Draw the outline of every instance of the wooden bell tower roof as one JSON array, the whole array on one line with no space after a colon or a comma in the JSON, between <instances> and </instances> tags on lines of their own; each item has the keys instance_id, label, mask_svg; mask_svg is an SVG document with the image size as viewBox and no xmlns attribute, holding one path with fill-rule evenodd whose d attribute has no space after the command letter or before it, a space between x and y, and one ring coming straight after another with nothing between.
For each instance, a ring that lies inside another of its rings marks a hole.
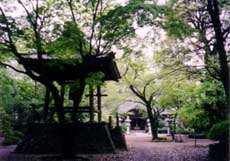
<instances>
[{"instance_id":1,"label":"wooden bell tower roof","mask_svg":"<svg viewBox=\"0 0 230 161\"><path fill-rule=\"evenodd\" d=\"M79 79L88 77L89 73L93 73L98 72L100 71L104 73L104 76L103 81L118 81L121 77L113 56L99 57L98 57L90 55L85 57L85 58L82 62L78 62L80 61L76 59L70 59L66 60L51 58L44 58L40 60L36 58L28 57L24 57L23 62L19 62L24 64L34 72L39 75L50 81L56 81L59 83L66 83L74 81Z\"/></svg>"}]
</instances>

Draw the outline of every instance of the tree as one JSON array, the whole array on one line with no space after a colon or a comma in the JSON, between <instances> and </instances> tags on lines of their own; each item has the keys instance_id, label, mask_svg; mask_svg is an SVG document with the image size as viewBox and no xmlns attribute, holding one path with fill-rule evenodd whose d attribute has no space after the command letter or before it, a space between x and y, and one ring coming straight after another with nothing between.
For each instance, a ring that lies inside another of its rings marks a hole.
<instances>
[{"instance_id":1,"label":"tree","mask_svg":"<svg viewBox=\"0 0 230 161\"><path fill-rule=\"evenodd\" d=\"M39 115L37 119L41 116L39 108L33 109L31 104L36 103L42 103L43 97L42 92L43 94L44 90L41 86L35 86L34 82L25 78L21 78L19 77L15 80L14 76L9 72L12 71L5 68L1 68L0 71L0 111L1 115L0 122L0 133L5 137L4 144L14 144L18 142L22 135L25 131L24 129L24 125L31 121L35 119L35 112Z\"/></svg>"},{"instance_id":2,"label":"tree","mask_svg":"<svg viewBox=\"0 0 230 161\"><path fill-rule=\"evenodd\" d=\"M1 43L2 59L1 64L15 70L16 71L27 75L34 80L41 83L46 87L47 91L51 91L60 123L65 121L64 115L62 95L58 88L57 84L41 73L36 73L26 61L26 59L35 53L37 58L36 61L40 64L45 61L47 56L52 57L71 64L79 63L86 67L90 60L90 56L101 57L105 57L109 55L111 50L112 45L114 45L125 37L133 33L133 29L129 21L125 21L123 17L113 16L113 12L108 1L104 1L100 0L96 1L90 1L86 3L70 1L65 2L57 1L59 2L49 1L41 2L36 0L35 2L25 2L18 0L17 3L24 9L25 13L20 17L20 21L11 15L7 11L8 8L1 7ZM79 106L86 85L85 80L90 77L90 73L86 73L85 76L82 72L82 76L79 79L79 88L76 93L75 107ZM12 65L6 63L3 58L9 58L9 55L16 60L22 65L24 70L20 70ZM61 18L57 23L53 19L58 17L61 10L67 10L71 15L62 15L68 20L63 22ZM28 6L27 8L26 3L33 7L31 11ZM91 30L83 32L87 26ZM69 61L70 58L74 58L74 61ZM22 20L26 22L21 24ZM81 5L80 9L76 8ZM26 55L22 51L26 51Z\"/></svg>"},{"instance_id":3,"label":"tree","mask_svg":"<svg viewBox=\"0 0 230 161\"><path fill-rule=\"evenodd\" d=\"M188 23L193 30L193 34L190 35L187 39L189 43L185 43L189 46L185 49L187 49L185 53L193 53L193 58L194 56L198 57L202 55L204 62L204 67L207 74L218 80L222 82L225 91L227 106L226 110L229 111L229 64L229 60L228 42L230 30L229 29L229 22L228 18L229 14L227 10L229 3L226 1L208 0L206 1L176 1L172 6L174 13L175 17L179 17L184 22ZM180 36L173 33L173 29L170 33L176 37ZM170 26L169 25L169 29L173 27L174 25Z\"/></svg>"},{"instance_id":4,"label":"tree","mask_svg":"<svg viewBox=\"0 0 230 161\"><path fill-rule=\"evenodd\" d=\"M160 84L161 94L158 99L158 105L164 107L168 107L166 108L170 109L172 116L172 138L174 141L178 122L180 125L180 121L178 119L178 113L183 107L186 103L191 102L192 98L191 97L191 92L195 85L192 82L192 81L187 80L186 76L182 76L180 72L177 72L167 76L162 79Z\"/></svg>"},{"instance_id":5,"label":"tree","mask_svg":"<svg viewBox=\"0 0 230 161\"><path fill-rule=\"evenodd\" d=\"M160 92L159 93L158 88L154 87L153 87L152 83L153 79L145 80L143 80L143 78L138 81L134 82L129 87L130 89L136 97L138 97L140 101L135 101L145 106L146 108L147 114L150 121L152 133L152 140L158 139L158 127L159 123L160 115L164 110L164 107L160 106L157 105L157 98Z\"/></svg>"},{"instance_id":6,"label":"tree","mask_svg":"<svg viewBox=\"0 0 230 161\"><path fill-rule=\"evenodd\" d=\"M223 110L225 106L225 102L224 91L222 87L221 89L222 84L218 81L212 82L213 80L210 81L210 82L206 80L205 82L193 84L192 82L182 85L183 86L177 87L178 92L172 92L174 96L175 95L180 95L179 99L181 99L181 107L177 112L179 119L181 120L185 127L194 129L196 133L197 132L207 132L212 126L213 125L224 120L225 115Z\"/></svg>"},{"instance_id":7,"label":"tree","mask_svg":"<svg viewBox=\"0 0 230 161\"><path fill-rule=\"evenodd\" d=\"M227 53L225 47L225 32L230 33L230 28L228 27L227 29L223 29L223 25L221 23L220 17L219 4L217 0L208 0L207 3L207 9L210 16L214 31L215 41L215 49L219 57L220 70L220 79L223 84L225 90L227 105L228 105L227 109L228 108L226 112L229 112L230 102L230 83L229 85L230 80L229 63L227 56Z\"/></svg>"},{"instance_id":8,"label":"tree","mask_svg":"<svg viewBox=\"0 0 230 161\"><path fill-rule=\"evenodd\" d=\"M7 2L1 2L0 11L0 41L1 59L0 64L28 76L33 80L40 83L46 87L46 94L44 106L44 120L46 121L48 105L51 93L54 101L54 106L60 125L60 132L62 148L62 154L69 156L73 156L73 143L67 146L65 140L65 132L64 128L66 120L64 108L64 98L66 78L62 78L64 81L54 78L59 75L58 71L63 71L68 66L74 67L77 71L78 78L73 82L77 88L74 92L72 115L72 122L77 122L76 111L80 104L87 84L92 87L92 82L90 81L99 78L102 82L103 76L97 69L103 65L103 61L107 59L111 60L115 57L111 51L111 47L127 36L133 35L134 30L131 24L132 22L125 19L126 16L119 16L112 10L115 8L110 6L110 1L97 0L83 1L74 1L70 0L66 1L41 1L37 0L33 1L27 1L17 0L17 6L20 6L25 12L19 17L15 17L9 13ZM8 60L16 60L22 67L18 68L10 64ZM99 61L94 62L95 58ZM95 69L92 64L96 66Z\"/></svg>"}]
</instances>

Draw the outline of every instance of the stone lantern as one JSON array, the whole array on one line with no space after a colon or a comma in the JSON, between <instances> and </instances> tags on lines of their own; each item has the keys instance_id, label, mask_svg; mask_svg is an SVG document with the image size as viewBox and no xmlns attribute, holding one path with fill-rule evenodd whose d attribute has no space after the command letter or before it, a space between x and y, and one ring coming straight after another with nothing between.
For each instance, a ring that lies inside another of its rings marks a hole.
<instances>
[{"instance_id":1,"label":"stone lantern","mask_svg":"<svg viewBox=\"0 0 230 161\"><path fill-rule=\"evenodd\" d=\"M147 122L148 132L150 135L152 133L151 126L150 119L147 119L146 122Z\"/></svg>"},{"instance_id":2,"label":"stone lantern","mask_svg":"<svg viewBox=\"0 0 230 161\"><path fill-rule=\"evenodd\" d=\"M130 123L131 121L129 117L128 115L125 121L126 127L126 134L129 134L130 133L130 129L131 125Z\"/></svg>"},{"instance_id":3,"label":"stone lantern","mask_svg":"<svg viewBox=\"0 0 230 161\"><path fill-rule=\"evenodd\" d=\"M170 133L170 128L172 120L168 118L166 118L167 126L166 124L167 130L167 134L169 137Z\"/></svg>"}]
</instances>

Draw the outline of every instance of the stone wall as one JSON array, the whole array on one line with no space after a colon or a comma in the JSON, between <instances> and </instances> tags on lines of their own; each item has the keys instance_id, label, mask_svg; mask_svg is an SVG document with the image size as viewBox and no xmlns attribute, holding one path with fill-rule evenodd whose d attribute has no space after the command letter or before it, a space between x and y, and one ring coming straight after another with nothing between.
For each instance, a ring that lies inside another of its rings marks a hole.
<instances>
[{"instance_id":1,"label":"stone wall","mask_svg":"<svg viewBox=\"0 0 230 161\"><path fill-rule=\"evenodd\" d=\"M57 154L65 152L80 153L114 153L116 149L127 149L124 136L119 129L109 130L106 123L93 123L65 124L61 126L60 124L39 124L28 124L28 131L25 135L24 139L19 143L15 151L16 153L45 154Z\"/></svg>"}]
</instances>

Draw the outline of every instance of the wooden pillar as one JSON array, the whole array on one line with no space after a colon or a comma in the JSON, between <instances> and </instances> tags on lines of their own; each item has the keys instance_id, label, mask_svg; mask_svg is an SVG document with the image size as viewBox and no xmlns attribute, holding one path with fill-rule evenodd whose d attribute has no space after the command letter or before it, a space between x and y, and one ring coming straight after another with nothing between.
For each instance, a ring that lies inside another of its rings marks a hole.
<instances>
[{"instance_id":1,"label":"wooden pillar","mask_svg":"<svg viewBox=\"0 0 230 161\"><path fill-rule=\"evenodd\" d=\"M63 113L61 114L63 118L64 123L65 122L65 118L64 107L64 101L65 89L65 85L63 84L61 84L60 96L60 100L61 106L60 105L61 110L60 108L60 113Z\"/></svg>"},{"instance_id":2,"label":"wooden pillar","mask_svg":"<svg viewBox=\"0 0 230 161\"><path fill-rule=\"evenodd\" d=\"M109 116L109 124L108 125L111 130L112 127L112 116Z\"/></svg>"},{"instance_id":3,"label":"wooden pillar","mask_svg":"<svg viewBox=\"0 0 230 161\"><path fill-rule=\"evenodd\" d=\"M89 112L90 118L90 122L94 122L94 91L92 86L90 86L90 96L89 94L90 108Z\"/></svg>"},{"instance_id":4,"label":"wooden pillar","mask_svg":"<svg viewBox=\"0 0 230 161\"><path fill-rule=\"evenodd\" d=\"M63 83L61 86L61 95L60 93L62 105L64 105L64 101L65 89L65 85Z\"/></svg>"},{"instance_id":5,"label":"wooden pillar","mask_svg":"<svg viewBox=\"0 0 230 161\"><path fill-rule=\"evenodd\" d=\"M71 96L70 94L72 101L73 99L72 117L71 115L72 122L77 122L79 121L77 117L77 111L80 105L82 98L83 95L85 90L85 85L86 87L85 80L83 79L78 80L80 81L80 83L79 87L75 88L72 89L71 94Z\"/></svg>"},{"instance_id":6,"label":"wooden pillar","mask_svg":"<svg viewBox=\"0 0 230 161\"><path fill-rule=\"evenodd\" d=\"M50 90L47 86L46 89L46 91L44 101L43 116L43 120L46 121L48 116L49 107L50 95Z\"/></svg>"},{"instance_id":7,"label":"wooden pillar","mask_svg":"<svg viewBox=\"0 0 230 161\"><path fill-rule=\"evenodd\" d=\"M120 114L116 113L116 127L119 127L120 126L120 122L119 115Z\"/></svg>"},{"instance_id":8,"label":"wooden pillar","mask_svg":"<svg viewBox=\"0 0 230 161\"><path fill-rule=\"evenodd\" d=\"M98 111L98 122L101 122L102 118L101 120L102 115L101 108L101 87L99 86L97 86L97 97Z\"/></svg>"}]
</instances>

